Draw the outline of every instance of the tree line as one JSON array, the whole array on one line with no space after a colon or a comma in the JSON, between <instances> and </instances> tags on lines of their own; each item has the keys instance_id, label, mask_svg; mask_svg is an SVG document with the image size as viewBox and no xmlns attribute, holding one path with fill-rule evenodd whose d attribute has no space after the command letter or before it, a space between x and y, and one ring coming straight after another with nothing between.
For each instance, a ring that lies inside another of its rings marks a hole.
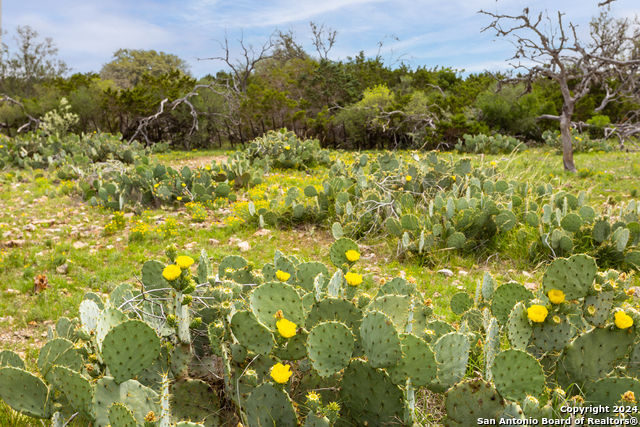
<instances>
[{"instance_id":1,"label":"tree line","mask_svg":"<svg viewBox=\"0 0 640 427\"><path fill-rule=\"evenodd\" d=\"M222 55L210 59L223 70L200 78L193 77L186 62L174 55L153 51L121 49L97 72L70 74L66 64L57 58L57 50L52 40L39 41L37 32L28 27L18 27L14 49L4 45L0 65L0 129L10 136L36 127L47 112L58 109L63 98L77 119L70 130L76 133L98 131L122 134L125 139L135 138L147 144L165 140L178 147L191 148L243 144L269 130L285 127L307 137L319 138L325 147L350 149L451 148L464 134L499 133L515 136L525 141L540 141L543 131L573 123L600 137L609 123L637 122L640 105L637 86L638 68L627 68L626 74L602 73L603 68L640 60L637 28L627 21L613 19L604 12L591 21L592 33L611 50L611 41L625 32L637 35L634 43L618 46L616 51L589 51L584 62L577 62L561 51L569 45L568 37L555 43L542 37L536 46L519 46L519 56L540 62L500 74L486 72L469 74L447 67L411 67L406 61L388 65L380 55L366 57L363 52L341 61L330 60L328 56L338 33L312 23L316 52L306 52L292 33L275 32L262 46L251 46L242 39L235 41L243 55L233 58L228 38L220 41ZM514 19L514 29L522 31L516 24L524 20L531 30L537 23L526 12L520 17L492 16L495 20L491 27L503 36L511 33L495 24L501 20ZM590 78L580 74L587 61L592 66L597 52L615 61L601 61ZM570 119L561 121L567 111L567 93L572 102ZM539 53L545 49L553 55L541 62Z\"/></svg>"}]
</instances>

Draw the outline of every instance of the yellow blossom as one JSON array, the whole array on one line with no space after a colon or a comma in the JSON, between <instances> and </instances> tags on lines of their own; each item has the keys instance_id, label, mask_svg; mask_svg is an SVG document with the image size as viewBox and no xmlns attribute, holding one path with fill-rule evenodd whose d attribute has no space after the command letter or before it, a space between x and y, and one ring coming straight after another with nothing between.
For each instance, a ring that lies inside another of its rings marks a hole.
<instances>
[{"instance_id":1,"label":"yellow blossom","mask_svg":"<svg viewBox=\"0 0 640 427\"><path fill-rule=\"evenodd\" d=\"M357 286L361 284L363 280L362 281L362 276L356 273L350 272L349 272L344 276L349 286Z\"/></svg>"},{"instance_id":2,"label":"yellow blossom","mask_svg":"<svg viewBox=\"0 0 640 427\"><path fill-rule=\"evenodd\" d=\"M406 179L407 183L408 182L412 180L412 177L409 175L407 175L405 179Z\"/></svg>"},{"instance_id":3,"label":"yellow blossom","mask_svg":"<svg viewBox=\"0 0 640 427\"><path fill-rule=\"evenodd\" d=\"M491 167L492 166L494 166L498 163L494 161L490 162Z\"/></svg>"},{"instance_id":4,"label":"yellow blossom","mask_svg":"<svg viewBox=\"0 0 640 427\"><path fill-rule=\"evenodd\" d=\"M284 147L286 151L287 150L290 150L291 147L288 145Z\"/></svg>"},{"instance_id":5,"label":"yellow blossom","mask_svg":"<svg viewBox=\"0 0 640 427\"><path fill-rule=\"evenodd\" d=\"M281 363L276 363L271 369L270 375L276 383L283 384L289 381L292 374L291 370L289 365L284 365Z\"/></svg>"},{"instance_id":6,"label":"yellow blossom","mask_svg":"<svg viewBox=\"0 0 640 427\"><path fill-rule=\"evenodd\" d=\"M190 267L194 262L194 261L191 257L187 256L178 256L176 259L176 264L182 269L186 269Z\"/></svg>"},{"instance_id":7,"label":"yellow blossom","mask_svg":"<svg viewBox=\"0 0 640 427\"><path fill-rule=\"evenodd\" d=\"M181 201L182 199L181 195L180 197L179 195L177 198L178 201Z\"/></svg>"},{"instance_id":8,"label":"yellow blossom","mask_svg":"<svg viewBox=\"0 0 640 427\"><path fill-rule=\"evenodd\" d=\"M360 257L360 255L357 251L353 250L348 250L345 254L348 260L348 261L353 262L357 261Z\"/></svg>"},{"instance_id":9,"label":"yellow blossom","mask_svg":"<svg viewBox=\"0 0 640 427\"><path fill-rule=\"evenodd\" d=\"M548 296L550 301L554 304L560 304L565 301L565 296L564 292L560 290L553 289L549 291Z\"/></svg>"},{"instance_id":10,"label":"yellow blossom","mask_svg":"<svg viewBox=\"0 0 640 427\"><path fill-rule=\"evenodd\" d=\"M622 311L617 311L614 316L615 320L615 324L618 328L622 329L626 329L632 326L633 324L633 319L628 315Z\"/></svg>"},{"instance_id":11,"label":"yellow blossom","mask_svg":"<svg viewBox=\"0 0 640 427\"><path fill-rule=\"evenodd\" d=\"M276 272L276 276L280 281L285 282L289 279L291 275L289 273L279 270Z\"/></svg>"},{"instance_id":12,"label":"yellow blossom","mask_svg":"<svg viewBox=\"0 0 640 427\"><path fill-rule=\"evenodd\" d=\"M283 318L276 322L276 326L280 335L285 338L289 338L295 336L296 334L297 325L289 320Z\"/></svg>"},{"instance_id":13,"label":"yellow blossom","mask_svg":"<svg viewBox=\"0 0 640 427\"><path fill-rule=\"evenodd\" d=\"M544 322L548 314L548 310L544 306L540 305L533 305L527 309L528 318L534 322L539 323Z\"/></svg>"},{"instance_id":14,"label":"yellow blossom","mask_svg":"<svg viewBox=\"0 0 640 427\"><path fill-rule=\"evenodd\" d=\"M170 265L166 267L165 267L163 271L163 276L166 280L171 281L173 281L180 277L182 271L180 267L177 265Z\"/></svg>"},{"instance_id":15,"label":"yellow blossom","mask_svg":"<svg viewBox=\"0 0 640 427\"><path fill-rule=\"evenodd\" d=\"M627 296L631 296L630 297L635 295L635 288L630 288L625 291L625 292Z\"/></svg>"},{"instance_id":16,"label":"yellow blossom","mask_svg":"<svg viewBox=\"0 0 640 427\"><path fill-rule=\"evenodd\" d=\"M307 396L307 400L313 402L319 402L320 400L320 395L317 393L313 391L311 392L309 392Z\"/></svg>"},{"instance_id":17,"label":"yellow blossom","mask_svg":"<svg viewBox=\"0 0 640 427\"><path fill-rule=\"evenodd\" d=\"M183 185L181 186L186 187L186 184L184 183L181 184Z\"/></svg>"}]
</instances>

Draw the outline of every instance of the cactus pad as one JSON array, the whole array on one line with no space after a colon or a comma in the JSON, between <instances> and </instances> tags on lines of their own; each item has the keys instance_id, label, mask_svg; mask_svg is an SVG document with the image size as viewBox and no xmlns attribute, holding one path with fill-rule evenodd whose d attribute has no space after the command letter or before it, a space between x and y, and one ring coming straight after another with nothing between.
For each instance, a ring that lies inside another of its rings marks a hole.
<instances>
[{"instance_id":1,"label":"cactus pad","mask_svg":"<svg viewBox=\"0 0 640 427\"><path fill-rule=\"evenodd\" d=\"M113 307L109 307L101 311L98 317L96 329L96 341L98 345L99 349L102 349L102 343L105 337L111 328L116 326L128 320L128 317L121 311Z\"/></svg>"},{"instance_id":2,"label":"cactus pad","mask_svg":"<svg viewBox=\"0 0 640 427\"><path fill-rule=\"evenodd\" d=\"M18 354L10 350L4 350L0 352L0 368L8 366L8 367L12 367L22 369L26 368L24 362Z\"/></svg>"},{"instance_id":3,"label":"cactus pad","mask_svg":"<svg viewBox=\"0 0 640 427\"><path fill-rule=\"evenodd\" d=\"M403 331L409 316L411 303L411 298L404 295L384 295L374 300L368 307L368 311L372 311L376 310L384 313L391 319L398 330L402 332Z\"/></svg>"},{"instance_id":4,"label":"cactus pad","mask_svg":"<svg viewBox=\"0 0 640 427\"><path fill-rule=\"evenodd\" d=\"M612 407L616 405L620 405L621 397L626 391L632 391L636 397L640 395L640 380L633 378L625 378L607 377L594 382L592 386L585 391L585 405L602 405ZM604 412L604 416L611 415ZM630 406L630 403L625 403L625 405Z\"/></svg>"},{"instance_id":5,"label":"cactus pad","mask_svg":"<svg viewBox=\"0 0 640 427\"><path fill-rule=\"evenodd\" d=\"M180 420L189 420L203 424L207 427L216 427L220 424L218 414L220 410L218 397L214 390L206 383L200 380L194 379L188 379L183 381L179 381L171 385L170 404L172 421L177 422Z\"/></svg>"},{"instance_id":6,"label":"cactus pad","mask_svg":"<svg viewBox=\"0 0 640 427\"><path fill-rule=\"evenodd\" d=\"M425 386L435 380L437 376L437 365L433 351L425 341L412 334L401 334L402 357L399 363L386 369L393 383L398 385L405 386L407 378L411 378L412 385L418 387Z\"/></svg>"},{"instance_id":7,"label":"cactus pad","mask_svg":"<svg viewBox=\"0 0 640 427\"><path fill-rule=\"evenodd\" d=\"M346 251L353 250L360 253L358 246L353 240L346 238L342 238L335 241L332 245L330 249L330 257L331 261L335 266L339 268L346 264L348 265L352 264L348 260L346 256Z\"/></svg>"},{"instance_id":8,"label":"cactus pad","mask_svg":"<svg viewBox=\"0 0 640 427\"><path fill-rule=\"evenodd\" d=\"M152 410L156 415L161 413L158 394L149 388L143 386L138 382L134 380L129 380L117 385L115 381L112 377L102 377L95 385L93 401L93 405L96 416L96 421L94 425L97 427L106 427L110 424L109 415L109 409L113 404L117 402L122 404L131 410L137 423L141 425L144 424L144 417Z\"/></svg>"},{"instance_id":9,"label":"cactus pad","mask_svg":"<svg viewBox=\"0 0 640 427\"><path fill-rule=\"evenodd\" d=\"M307 339L309 356L312 365L317 372L323 377L328 377L338 372L346 367L349 363L354 347L354 336L348 327L342 323L338 322L326 322L316 325L311 331Z\"/></svg>"},{"instance_id":10,"label":"cactus pad","mask_svg":"<svg viewBox=\"0 0 640 427\"><path fill-rule=\"evenodd\" d=\"M56 365L65 366L75 371L80 371L84 363L80 355L71 342L62 338L58 338L49 341L44 345L40 351L37 362L38 367L42 375L48 382L52 382L53 379L50 373L51 368Z\"/></svg>"},{"instance_id":11,"label":"cactus pad","mask_svg":"<svg viewBox=\"0 0 640 427\"><path fill-rule=\"evenodd\" d=\"M583 307L583 316L586 321L597 327L602 327L606 325L608 316L613 305L613 300L614 294L610 291L606 292L601 292L596 295L588 295L585 299ZM592 315L590 311L594 311Z\"/></svg>"},{"instance_id":12,"label":"cactus pad","mask_svg":"<svg viewBox=\"0 0 640 427\"><path fill-rule=\"evenodd\" d=\"M523 402L528 395L539 398L544 391L545 381L545 376L542 368L536 359L525 351L513 349L509 349L499 353L496 357L492 367L493 378L496 388L504 398L514 401Z\"/></svg>"},{"instance_id":13,"label":"cactus pad","mask_svg":"<svg viewBox=\"0 0 640 427\"><path fill-rule=\"evenodd\" d=\"M582 218L577 213L569 212L561 221L561 225L564 230L574 233L578 231L582 227L583 223Z\"/></svg>"},{"instance_id":14,"label":"cactus pad","mask_svg":"<svg viewBox=\"0 0 640 427\"><path fill-rule=\"evenodd\" d=\"M457 384L445 393L445 407L447 415L445 422L445 427L464 427L477 425L477 419L484 419L495 420L504 412L505 408L504 400L500 396L495 388L488 383L481 379L472 379Z\"/></svg>"},{"instance_id":15,"label":"cactus pad","mask_svg":"<svg viewBox=\"0 0 640 427\"><path fill-rule=\"evenodd\" d=\"M533 331L528 319L526 308L523 302L518 302L511 311L507 324L507 331L510 342L513 348L520 350L525 350L528 345L530 339Z\"/></svg>"},{"instance_id":16,"label":"cactus pad","mask_svg":"<svg viewBox=\"0 0 640 427\"><path fill-rule=\"evenodd\" d=\"M465 292L459 292L452 296L450 303L450 307L454 314L461 316L461 315L472 307L475 301Z\"/></svg>"},{"instance_id":17,"label":"cactus pad","mask_svg":"<svg viewBox=\"0 0 640 427\"><path fill-rule=\"evenodd\" d=\"M292 286L281 282L268 282L257 287L250 295L250 302L251 310L261 323L268 327L272 331L277 331L276 323L278 319L275 317L278 311L282 311L284 318L300 326L304 324L305 317L301 298Z\"/></svg>"},{"instance_id":18,"label":"cactus pad","mask_svg":"<svg viewBox=\"0 0 640 427\"><path fill-rule=\"evenodd\" d=\"M225 269L229 268L232 270L238 270L243 268L247 266L247 261L243 257L235 255L229 255L222 260L219 265L218 270L218 275L220 279L224 278L226 273Z\"/></svg>"},{"instance_id":19,"label":"cactus pad","mask_svg":"<svg viewBox=\"0 0 640 427\"><path fill-rule=\"evenodd\" d=\"M557 259L552 262L547 269L543 277L543 287L545 295L552 289L560 290L564 292L566 300L571 300L583 297L587 295L589 289L592 284L597 272L597 266L594 259L586 255L574 255L567 259Z\"/></svg>"},{"instance_id":20,"label":"cactus pad","mask_svg":"<svg viewBox=\"0 0 640 427\"><path fill-rule=\"evenodd\" d=\"M372 367L386 367L396 365L402 357L401 343L395 326L391 319L383 313L378 311L371 311L363 318L360 330L364 351Z\"/></svg>"},{"instance_id":21,"label":"cactus pad","mask_svg":"<svg viewBox=\"0 0 640 427\"><path fill-rule=\"evenodd\" d=\"M4 367L0 369L0 398L8 405L16 411L35 418L50 418L52 414L52 402L49 395L49 390L46 384L39 378L27 371L18 368L10 367Z\"/></svg>"},{"instance_id":22,"label":"cactus pad","mask_svg":"<svg viewBox=\"0 0 640 427\"><path fill-rule=\"evenodd\" d=\"M155 331L147 324L138 320L130 320L112 328L104 338L102 355L105 363L118 384L130 379L151 365L160 353L160 341Z\"/></svg>"},{"instance_id":23,"label":"cactus pad","mask_svg":"<svg viewBox=\"0 0 640 427\"><path fill-rule=\"evenodd\" d=\"M93 387L89 381L81 374L63 366L54 366L51 371L53 379L53 384L64 393L72 407L83 415L87 420L91 420L95 419L92 402L94 393Z\"/></svg>"},{"instance_id":24,"label":"cactus pad","mask_svg":"<svg viewBox=\"0 0 640 427\"><path fill-rule=\"evenodd\" d=\"M565 388L574 383L581 390L585 390L585 385L605 376L612 370L615 361L624 357L629 350L634 341L635 335L626 330L619 330L607 328L596 328L575 338L566 351L558 366L558 383Z\"/></svg>"},{"instance_id":25,"label":"cactus pad","mask_svg":"<svg viewBox=\"0 0 640 427\"><path fill-rule=\"evenodd\" d=\"M489 319L486 335L486 339L484 347L485 376L485 378L489 381L494 378L492 368L496 356L500 351L500 337L497 319L493 318Z\"/></svg>"},{"instance_id":26,"label":"cactus pad","mask_svg":"<svg viewBox=\"0 0 640 427\"><path fill-rule=\"evenodd\" d=\"M323 263L319 262L305 262L298 265L297 270L297 285L308 291L314 291L314 280L318 274L322 273L324 278L329 278L329 272L327 268Z\"/></svg>"},{"instance_id":27,"label":"cactus pad","mask_svg":"<svg viewBox=\"0 0 640 427\"><path fill-rule=\"evenodd\" d=\"M132 412L125 406L119 403L115 403L110 406L108 412L108 416L110 423L111 427L137 427L137 424Z\"/></svg>"},{"instance_id":28,"label":"cactus pad","mask_svg":"<svg viewBox=\"0 0 640 427\"><path fill-rule=\"evenodd\" d=\"M237 311L234 315L231 321L231 330L238 341L248 349L259 354L270 354L275 344L274 336L270 330L265 325L261 324L253 313L248 311Z\"/></svg>"},{"instance_id":29,"label":"cactus pad","mask_svg":"<svg viewBox=\"0 0 640 427\"><path fill-rule=\"evenodd\" d=\"M492 302L491 311L493 315L497 318L501 325L505 325L507 322L512 309L519 302L529 302L533 297L532 292L527 289L522 285L516 282L508 282L497 288L494 293Z\"/></svg>"},{"instance_id":30,"label":"cactus pad","mask_svg":"<svg viewBox=\"0 0 640 427\"><path fill-rule=\"evenodd\" d=\"M469 354L470 344L468 338L463 334L455 332L451 332L440 337L433 348L438 366L438 384L435 388L444 391L461 380L464 376L466 371Z\"/></svg>"},{"instance_id":31,"label":"cactus pad","mask_svg":"<svg viewBox=\"0 0 640 427\"><path fill-rule=\"evenodd\" d=\"M391 424L398 419L402 419L403 394L400 388L392 383L388 375L382 370L375 369L366 362L359 359L353 359L345 371L341 383L341 401L344 408L354 421L356 425L366 425L374 427L378 427Z\"/></svg>"},{"instance_id":32,"label":"cactus pad","mask_svg":"<svg viewBox=\"0 0 640 427\"><path fill-rule=\"evenodd\" d=\"M340 298L324 298L313 305L306 319L306 329L310 330L319 323L329 321L338 321L348 326L356 339L353 356L357 357L363 354L360 333L360 328L363 315L361 309L351 302Z\"/></svg>"},{"instance_id":33,"label":"cactus pad","mask_svg":"<svg viewBox=\"0 0 640 427\"><path fill-rule=\"evenodd\" d=\"M101 310L95 302L87 299L82 301L79 308L79 315L81 320L82 326L86 334L90 335L95 332L97 326L97 322L99 314Z\"/></svg>"},{"instance_id":34,"label":"cactus pad","mask_svg":"<svg viewBox=\"0 0 640 427\"><path fill-rule=\"evenodd\" d=\"M265 382L256 387L249 396L245 405L248 418L249 427L279 426L286 427L293 427L297 426L296 414L291 400L286 392L278 389L271 382Z\"/></svg>"},{"instance_id":35,"label":"cactus pad","mask_svg":"<svg viewBox=\"0 0 640 427\"><path fill-rule=\"evenodd\" d=\"M547 319L544 323L533 325L533 337L532 344L543 352L554 352L562 350L568 346L574 334L574 328L564 314L560 313L556 315L560 318L560 323L556 323L553 319Z\"/></svg>"}]
</instances>

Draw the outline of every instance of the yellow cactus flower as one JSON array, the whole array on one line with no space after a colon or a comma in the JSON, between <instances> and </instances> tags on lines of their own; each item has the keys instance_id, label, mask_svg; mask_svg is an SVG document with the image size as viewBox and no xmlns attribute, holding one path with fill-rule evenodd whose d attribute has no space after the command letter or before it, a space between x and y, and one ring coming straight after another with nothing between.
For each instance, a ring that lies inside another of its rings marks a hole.
<instances>
[{"instance_id":1,"label":"yellow cactus flower","mask_svg":"<svg viewBox=\"0 0 640 427\"><path fill-rule=\"evenodd\" d=\"M290 150L291 147L288 145L284 147L286 151L287 150Z\"/></svg>"},{"instance_id":2,"label":"yellow cactus flower","mask_svg":"<svg viewBox=\"0 0 640 427\"><path fill-rule=\"evenodd\" d=\"M565 296L564 292L560 290L553 289L549 291L548 296L550 301L554 304L560 304L565 301Z\"/></svg>"},{"instance_id":3,"label":"yellow cactus flower","mask_svg":"<svg viewBox=\"0 0 640 427\"><path fill-rule=\"evenodd\" d=\"M530 320L534 322L539 323L544 322L548 314L548 310L544 306L535 304L537 305L533 305L527 309L527 315Z\"/></svg>"},{"instance_id":4,"label":"yellow cactus flower","mask_svg":"<svg viewBox=\"0 0 640 427\"><path fill-rule=\"evenodd\" d=\"M288 382L292 374L291 370L289 365L284 365L281 363L276 363L271 369L270 375L275 382L281 384Z\"/></svg>"},{"instance_id":5,"label":"yellow cactus flower","mask_svg":"<svg viewBox=\"0 0 640 427\"><path fill-rule=\"evenodd\" d=\"M357 286L361 284L363 280L361 275L351 272L349 272L344 276L349 286Z\"/></svg>"},{"instance_id":6,"label":"yellow cactus flower","mask_svg":"<svg viewBox=\"0 0 640 427\"><path fill-rule=\"evenodd\" d=\"M276 276L280 281L285 282L289 279L291 275L289 273L279 270L276 272Z\"/></svg>"},{"instance_id":7,"label":"yellow cactus flower","mask_svg":"<svg viewBox=\"0 0 640 427\"><path fill-rule=\"evenodd\" d=\"M171 281L173 281L179 278L182 272L182 269L177 265L170 265L166 267L165 267L163 271L163 276L166 280Z\"/></svg>"},{"instance_id":8,"label":"yellow cactus flower","mask_svg":"<svg viewBox=\"0 0 640 427\"><path fill-rule=\"evenodd\" d=\"M297 325L289 320L283 318L276 322L276 326L280 335L286 338L290 338L296 335Z\"/></svg>"},{"instance_id":9,"label":"yellow cactus flower","mask_svg":"<svg viewBox=\"0 0 640 427\"><path fill-rule=\"evenodd\" d=\"M181 195L180 197L179 195L177 198L178 201L181 201L182 199Z\"/></svg>"},{"instance_id":10,"label":"yellow cactus flower","mask_svg":"<svg viewBox=\"0 0 640 427\"><path fill-rule=\"evenodd\" d=\"M360 257L360 255L357 251L353 250L348 250L345 254L348 261L353 262L357 261Z\"/></svg>"},{"instance_id":11,"label":"yellow cactus flower","mask_svg":"<svg viewBox=\"0 0 640 427\"><path fill-rule=\"evenodd\" d=\"M193 258L192 258L188 256L178 256L176 259L176 263L182 270L189 268L194 262Z\"/></svg>"},{"instance_id":12,"label":"yellow cactus flower","mask_svg":"<svg viewBox=\"0 0 640 427\"><path fill-rule=\"evenodd\" d=\"M412 177L409 175L407 175L405 179L406 179L407 183L408 182L412 180Z\"/></svg>"},{"instance_id":13,"label":"yellow cactus flower","mask_svg":"<svg viewBox=\"0 0 640 427\"><path fill-rule=\"evenodd\" d=\"M182 183L182 187L186 187L186 184L184 183Z\"/></svg>"},{"instance_id":14,"label":"yellow cactus flower","mask_svg":"<svg viewBox=\"0 0 640 427\"><path fill-rule=\"evenodd\" d=\"M615 324L618 328L622 329L626 329L632 326L633 324L633 319L628 315L622 311L617 311L614 316L615 320Z\"/></svg>"},{"instance_id":15,"label":"yellow cactus flower","mask_svg":"<svg viewBox=\"0 0 640 427\"><path fill-rule=\"evenodd\" d=\"M498 163L494 161L490 162L491 167L492 166L494 166Z\"/></svg>"},{"instance_id":16,"label":"yellow cactus flower","mask_svg":"<svg viewBox=\"0 0 640 427\"><path fill-rule=\"evenodd\" d=\"M631 288L630 288L625 291L626 295L631 297L635 295L635 288L633 287Z\"/></svg>"},{"instance_id":17,"label":"yellow cactus flower","mask_svg":"<svg viewBox=\"0 0 640 427\"><path fill-rule=\"evenodd\" d=\"M307 400L311 402L319 402L320 400L320 395L317 393L313 391L307 394Z\"/></svg>"}]
</instances>

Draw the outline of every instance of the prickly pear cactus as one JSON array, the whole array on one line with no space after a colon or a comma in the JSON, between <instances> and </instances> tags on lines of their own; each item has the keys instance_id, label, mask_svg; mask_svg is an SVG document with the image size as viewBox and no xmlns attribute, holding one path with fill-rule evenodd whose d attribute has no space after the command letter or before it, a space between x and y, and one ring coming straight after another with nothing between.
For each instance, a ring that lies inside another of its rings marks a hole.
<instances>
[{"instance_id":1,"label":"prickly pear cactus","mask_svg":"<svg viewBox=\"0 0 640 427\"><path fill-rule=\"evenodd\" d=\"M388 425L398 419L402 419L403 409L403 394L401 389L392 383L388 375L382 370L376 369L366 362L359 359L353 359L343 374L340 399L348 415L359 425L367 425L373 427Z\"/></svg>"},{"instance_id":2,"label":"prickly pear cactus","mask_svg":"<svg viewBox=\"0 0 640 427\"><path fill-rule=\"evenodd\" d=\"M516 282L509 282L500 286L495 290L492 301L491 310L493 315L497 318L501 325L507 324L511 311L518 302L523 302L527 303L534 297L532 293L522 285Z\"/></svg>"},{"instance_id":3,"label":"prickly pear cactus","mask_svg":"<svg viewBox=\"0 0 640 427\"><path fill-rule=\"evenodd\" d=\"M434 353L425 341L411 334L400 334L402 349L402 357L400 361L397 365L386 368L392 382L395 384L405 386L407 379L411 379L412 385L418 387L427 385L433 382L437 377L437 364Z\"/></svg>"},{"instance_id":4,"label":"prickly pear cactus","mask_svg":"<svg viewBox=\"0 0 640 427\"><path fill-rule=\"evenodd\" d=\"M246 311L237 311L231 320L231 329L234 335L239 342L248 349L257 353L266 355L270 354L275 344L275 340L272 332L266 326L262 324L252 312Z\"/></svg>"},{"instance_id":5,"label":"prickly pear cactus","mask_svg":"<svg viewBox=\"0 0 640 427\"><path fill-rule=\"evenodd\" d=\"M220 422L218 414L220 410L219 400L217 395L210 385L200 380L194 379L188 379L172 384L170 390L170 401L171 417L174 423L183 420L189 420L200 423L207 427L216 427L220 425Z\"/></svg>"},{"instance_id":6,"label":"prickly pear cactus","mask_svg":"<svg viewBox=\"0 0 640 427\"><path fill-rule=\"evenodd\" d=\"M543 369L536 359L525 351L513 349L509 349L499 353L496 357L492 367L493 378L496 388L504 398L514 401L523 402L527 396L533 396L539 398L544 391L545 379Z\"/></svg>"},{"instance_id":7,"label":"prickly pear cactus","mask_svg":"<svg viewBox=\"0 0 640 427\"><path fill-rule=\"evenodd\" d=\"M542 283L545 294L554 289L562 291L565 295L565 299L572 300L586 296L596 276L597 270L597 265L593 258L586 255L574 255L567 259L555 259L549 266L544 274Z\"/></svg>"},{"instance_id":8,"label":"prickly pear cactus","mask_svg":"<svg viewBox=\"0 0 640 427\"><path fill-rule=\"evenodd\" d=\"M26 415L37 418L50 418L52 415L52 401L49 389L45 383L38 377L22 369L13 367L4 367L0 369L0 396L6 404L15 410Z\"/></svg>"},{"instance_id":9,"label":"prickly pear cactus","mask_svg":"<svg viewBox=\"0 0 640 427\"><path fill-rule=\"evenodd\" d=\"M342 323L338 322L326 322L316 325L309 334L308 341L308 348L309 358L314 369L323 377L328 377L338 372L343 369L348 365L353 352L355 339L352 333L348 327Z\"/></svg>"},{"instance_id":10,"label":"prickly pear cactus","mask_svg":"<svg viewBox=\"0 0 640 427\"><path fill-rule=\"evenodd\" d=\"M514 349L525 350L532 335L533 331L528 319L526 309L523 302L518 302L511 311L507 325L507 331L510 343Z\"/></svg>"},{"instance_id":11,"label":"prickly pear cactus","mask_svg":"<svg viewBox=\"0 0 640 427\"><path fill-rule=\"evenodd\" d=\"M251 427L260 427L274 425L286 427L293 427L297 426L296 412L290 399L286 392L277 388L271 382L265 382L256 387L249 396L246 403L246 409L249 425Z\"/></svg>"},{"instance_id":12,"label":"prickly pear cactus","mask_svg":"<svg viewBox=\"0 0 640 427\"><path fill-rule=\"evenodd\" d=\"M478 419L491 420L495 420L499 418L506 409L505 402L495 388L488 383L481 379L474 379L461 382L457 384L445 393L445 407L447 415L444 423L445 427L463 427L477 425Z\"/></svg>"},{"instance_id":13,"label":"prickly pear cactus","mask_svg":"<svg viewBox=\"0 0 640 427\"><path fill-rule=\"evenodd\" d=\"M402 356L401 343L395 326L390 318L382 312L376 311L371 311L363 318L360 330L364 351L372 367L389 367L397 364Z\"/></svg>"},{"instance_id":14,"label":"prickly pear cactus","mask_svg":"<svg viewBox=\"0 0 640 427\"><path fill-rule=\"evenodd\" d=\"M276 324L279 319L275 317L280 310L284 318L298 325L303 325L305 321L305 316L301 297L292 286L281 282L269 282L256 287L250 296L250 300L251 310L261 323L268 327L272 332L277 330Z\"/></svg>"}]
</instances>

